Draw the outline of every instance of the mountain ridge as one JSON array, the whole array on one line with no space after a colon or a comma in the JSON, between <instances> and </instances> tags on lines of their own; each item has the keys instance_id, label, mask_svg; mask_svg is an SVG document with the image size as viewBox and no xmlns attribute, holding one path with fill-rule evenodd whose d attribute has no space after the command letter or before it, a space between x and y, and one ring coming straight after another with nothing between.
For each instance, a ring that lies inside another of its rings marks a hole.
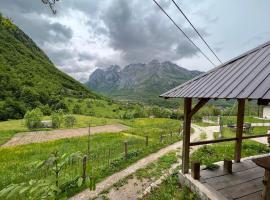
<instances>
[{"instance_id":1,"label":"mountain ridge","mask_svg":"<svg viewBox=\"0 0 270 200\"><path fill-rule=\"evenodd\" d=\"M194 70L189 70L179 66L176 64L169 61L161 62L157 60L153 60L148 63L135 63L127 65L122 68L117 65L112 65L104 69L98 68L89 76L89 80L85 83L89 88L104 95L120 100L133 100L142 101L146 103L151 103L161 101L158 97L160 94L202 73L202 72Z\"/></svg>"},{"instance_id":2,"label":"mountain ridge","mask_svg":"<svg viewBox=\"0 0 270 200\"><path fill-rule=\"evenodd\" d=\"M47 105L51 108L58 104L60 109L63 104L62 97L82 97L101 98L100 96L92 92L82 84L58 69L54 65L45 53L35 44L33 40L14 24L11 20L4 17L0 13L0 120L4 120L14 118L22 118L26 110L32 109L38 107Z\"/></svg>"}]
</instances>

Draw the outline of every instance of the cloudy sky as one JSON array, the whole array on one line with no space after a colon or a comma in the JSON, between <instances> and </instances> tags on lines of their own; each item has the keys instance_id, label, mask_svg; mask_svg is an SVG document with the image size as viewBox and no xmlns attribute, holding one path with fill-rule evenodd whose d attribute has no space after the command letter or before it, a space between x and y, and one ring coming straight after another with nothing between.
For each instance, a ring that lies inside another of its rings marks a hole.
<instances>
[{"instance_id":1,"label":"cloudy sky","mask_svg":"<svg viewBox=\"0 0 270 200\"><path fill-rule=\"evenodd\" d=\"M211 69L213 65L206 60L183 36L151 0L61 0L57 5L57 14L53 15L49 8L41 3L41 0L0 0L0 11L5 16L9 17L41 47L48 55L58 68L81 81L85 81L91 72L98 67L106 67L113 64L123 66L130 63L147 62L156 59L163 61L169 60L189 69L195 69L203 71ZM270 40L270 27L269 23L270 15L270 0L263 0L175 0L215 51L220 58L224 62L253 47ZM217 64L219 63L199 39L171 2L171 0L157 0L162 6L185 31L198 46Z\"/></svg>"}]
</instances>

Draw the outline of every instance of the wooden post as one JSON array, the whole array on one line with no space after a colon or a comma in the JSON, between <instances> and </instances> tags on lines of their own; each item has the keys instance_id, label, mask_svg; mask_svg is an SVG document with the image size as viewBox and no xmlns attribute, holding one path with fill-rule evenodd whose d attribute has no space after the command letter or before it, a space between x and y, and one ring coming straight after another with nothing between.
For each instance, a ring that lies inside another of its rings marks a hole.
<instances>
[{"instance_id":1,"label":"wooden post","mask_svg":"<svg viewBox=\"0 0 270 200\"><path fill-rule=\"evenodd\" d=\"M148 142L149 138L150 137L146 136L145 135L146 143L145 142L146 146L148 146Z\"/></svg>"},{"instance_id":2,"label":"wooden post","mask_svg":"<svg viewBox=\"0 0 270 200\"><path fill-rule=\"evenodd\" d=\"M239 163L241 159L242 142L243 128L244 121L245 105L245 99L238 99L238 105L237 122L236 136L235 153L235 157L234 155L235 162Z\"/></svg>"},{"instance_id":3,"label":"wooden post","mask_svg":"<svg viewBox=\"0 0 270 200\"><path fill-rule=\"evenodd\" d=\"M262 198L264 200L270 200L270 172L269 170L265 170L265 174L263 182L264 188L263 187Z\"/></svg>"},{"instance_id":4,"label":"wooden post","mask_svg":"<svg viewBox=\"0 0 270 200\"><path fill-rule=\"evenodd\" d=\"M191 123L191 114L190 116L192 103L192 98L185 98L184 101L184 114L183 133L183 137L182 156L182 173L186 174L187 173L189 172L189 160L190 142Z\"/></svg>"},{"instance_id":5,"label":"wooden post","mask_svg":"<svg viewBox=\"0 0 270 200\"><path fill-rule=\"evenodd\" d=\"M87 161L87 157L85 154L82 161L83 172L82 170L82 176L84 182L86 178L86 171Z\"/></svg>"},{"instance_id":6,"label":"wooden post","mask_svg":"<svg viewBox=\"0 0 270 200\"><path fill-rule=\"evenodd\" d=\"M173 139L173 132L171 130L170 134L171 142Z\"/></svg>"},{"instance_id":7,"label":"wooden post","mask_svg":"<svg viewBox=\"0 0 270 200\"><path fill-rule=\"evenodd\" d=\"M226 173L232 174L232 160L230 160L224 159L224 161L223 172Z\"/></svg>"},{"instance_id":8,"label":"wooden post","mask_svg":"<svg viewBox=\"0 0 270 200\"><path fill-rule=\"evenodd\" d=\"M111 152L111 148L109 148L108 153L108 164L110 167L110 162Z\"/></svg>"},{"instance_id":9,"label":"wooden post","mask_svg":"<svg viewBox=\"0 0 270 200\"><path fill-rule=\"evenodd\" d=\"M125 155L126 159L128 155L128 144L126 140L124 143Z\"/></svg>"},{"instance_id":10,"label":"wooden post","mask_svg":"<svg viewBox=\"0 0 270 200\"><path fill-rule=\"evenodd\" d=\"M163 140L163 136L161 132L160 137L160 141L162 144Z\"/></svg>"},{"instance_id":11,"label":"wooden post","mask_svg":"<svg viewBox=\"0 0 270 200\"><path fill-rule=\"evenodd\" d=\"M193 179L198 180L200 179L200 162L192 162L191 169L191 175Z\"/></svg>"}]
</instances>

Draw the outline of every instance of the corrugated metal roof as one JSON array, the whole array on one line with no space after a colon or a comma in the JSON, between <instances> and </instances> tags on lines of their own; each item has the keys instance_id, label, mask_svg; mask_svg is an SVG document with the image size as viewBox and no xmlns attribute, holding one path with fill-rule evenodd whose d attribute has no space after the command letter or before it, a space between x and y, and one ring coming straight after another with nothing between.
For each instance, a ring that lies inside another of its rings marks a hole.
<instances>
[{"instance_id":1,"label":"corrugated metal roof","mask_svg":"<svg viewBox=\"0 0 270 200\"><path fill-rule=\"evenodd\" d=\"M187 98L201 98L224 99L270 99L270 42L268 42L239 56L221 65L178 86L159 96L161 97L170 98L176 98L180 97Z\"/></svg>"}]
</instances>

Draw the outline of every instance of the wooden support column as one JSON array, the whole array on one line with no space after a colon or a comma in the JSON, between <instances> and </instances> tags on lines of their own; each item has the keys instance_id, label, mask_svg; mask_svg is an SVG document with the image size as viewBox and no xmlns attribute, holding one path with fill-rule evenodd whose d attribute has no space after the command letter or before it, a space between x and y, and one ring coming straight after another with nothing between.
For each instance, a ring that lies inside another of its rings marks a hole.
<instances>
[{"instance_id":1,"label":"wooden support column","mask_svg":"<svg viewBox=\"0 0 270 200\"><path fill-rule=\"evenodd\" d=\"M182 173L186 174L187 173L189 172L189 160L190 142L191 123L191 114L190 116L192 105L192 98L185 98L184 101L184 116L183 133L183 137L182 156Z\"/></svg>"},{"instance_id":2,"label":"wooden support column","mask_svg":"<svg viewBox=\"0 0 270 200\"><path fill-rule=\"evenodd\" d=\"M244 122L245 104L245 99L238 99L238 105L237 122L236 136L235 153L235 157L234 155L235 162L240 162L241 158L242 143L243 127Z\"/></svg>"}]
</instances>

